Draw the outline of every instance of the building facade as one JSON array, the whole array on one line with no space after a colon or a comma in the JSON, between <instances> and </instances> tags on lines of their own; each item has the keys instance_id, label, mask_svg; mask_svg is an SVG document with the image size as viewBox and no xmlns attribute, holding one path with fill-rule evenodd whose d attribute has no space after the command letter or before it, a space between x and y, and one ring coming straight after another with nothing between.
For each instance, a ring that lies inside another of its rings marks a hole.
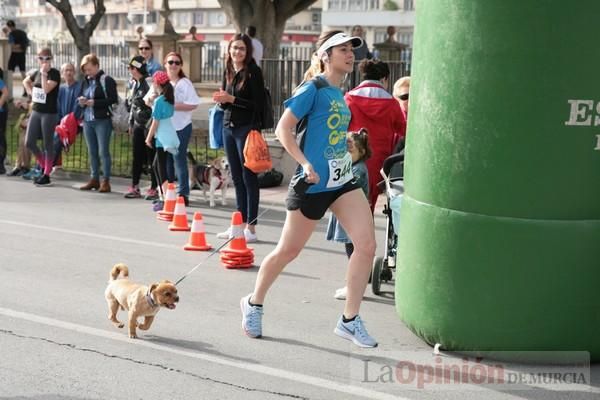
<instances>
[{"instance_id":1,"label":"building facade","mask_svg":"<svg viewBox=\"0 0 600 400\"><path fill-rule=\"evenodd\" d=\"M386 30L389 25L396 28L395 40L412 48L415 19L415 0L324 0L322 6L322 21L323 29L340 29L350 33L353 26L359 25L363 27L366 41L371 49L374 43L384 42L387 38Z\"/></svg>"},{"instance_id":2,"label":"building facade","mask_svg":"<svg viewBox=\"0 0 600 400\"><path fill-rule=\"evenodd\" d=\"M156 30L159 19L159 11L162 5L162 0L105 0L106 13L94 32L93 43L109 44L122 42L126 38L136 37L136 30L142 26L145 32L151 34ZM220 42L228 40L235 31L232 23L220 6L217 0L171 0L169 4L171 11L170 20L175 30L183 36L195 25L197 32L197 39L209 42ZM16 17L25 25L31 39L40 41L63 40L72 40L60 12L43 0L0 0L0 2L16 2ZM316 1L312 6L291 18L287 23L282 42L282 46L304 45L314 43L321 31L321 1ZM70 0L75 15L82 26L93 13L93 0Z\"/></svg>"}]
</instances>

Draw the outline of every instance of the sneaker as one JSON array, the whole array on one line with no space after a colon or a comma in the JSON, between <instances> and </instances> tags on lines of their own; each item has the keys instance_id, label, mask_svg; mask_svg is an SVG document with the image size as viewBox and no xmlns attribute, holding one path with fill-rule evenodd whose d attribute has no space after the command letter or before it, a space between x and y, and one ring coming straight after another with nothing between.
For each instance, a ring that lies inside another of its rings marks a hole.
<instances>
[{"instance_id":1,"label":"sneaker","mask_svg":"<svg viewBox=\"0 0 600 400\"><path fill-rule=\"evenodd\" d=\"M345 300L347 295L347 288L346 286L344 287L336 290L336 291L334 295L334 298L340 300Z\"/></svg>"},{"instance_id":2,"label":"sneaker","mask_svg":"<svg viewBox=\"0 0 600 400\"><path fill-rule=\"evenodd\" d=\"M149 189L148 189L145 195L145 200L155 200L159 199L159 194L157 190L152 188L151 188Z\"/></svg>"},{"instance_id":3,"label":"sneaker","mask_svg":"<svg viewBox=\"0 0 600 400\"><path fill-rule=\"evenodd\" d=\"M20 176L26 172L28 171L25 168L21 167L15 167L6 175L12 177L16 176Z\"/></svg>"},{"instance_id":4,"label":"sneaker","mask_svg":"<svg viewBox=\"0 0 600 400\"><path fill-rule=\"evenodd\" d=\"M189 207L189 197L184 195L180 195L183 197L185 206L188 207Z\"/></svg>"},{"instance_id":5,"label":"sneaker","mask_svg":"<svg viewBox=\"0 0 600 400\"><path fill-rule=\"evenodd\" d=\"M222 232L216 234L216 237L222 239L228 239L232 238L232 231L230 226L226 231Z\"/></svg>"},{"instance_id":6,"label":"sneaker","mask_svg":"<svg viewBox=\"0 0 600 400\"><path fill-rule=\"evenodd\" d=\"M244 230L244 234L246 242L249 243L253 243L258 241L257 236L256 234L251 232L248 228L245 228Z\"/></svg>"},{"instance_id":7,"label":"sneaker","mask_svg":"<svg viewBox=\"0 0 600 400\"><path fill-rule=\"evenodd\" d=\"M22 178L28 180L34 180L34 181L42 176L42 172L41 169L33 168L27 172L22 175Z\"/></svg>"},{"instance_id":8,"label":"sneaker","mask_svg":"<svg viewBox=\"0 0 600 400\"><path fill-rule=\"evenodd\" d=\"M248 303L252 295L250 294L240 300L240 304L242 315L242 327L246 335L252 338L258 338L262 337L262 323L263 307L259 306L252 306Z\"/></svg>"},{"instance_id":9,"label":"sneaker","mask_svg":"<svg viewBox=\"0 0 600 400\"><path fill-rule=\"evenodd\" d=\"M343 317L340 318L334 331L335 334L343 338L351 341L359 347L370 348L377 347L378 344L373 337L369 335L360 317L358 314L354 320L346 323L343 322Z\"/></svg>"},{"instance_id":10,"label":"sneaker","mask_svg":"<svg viewBox=\"0 0 600 400\"><path fill-rule=\"evenodd\" d=\"M45 175L45 174L35 179L34 180L34 184L37 186L50 186L51 184L50 178L49 175Z\"/></svg>"},{"instance_id":11,"label":"sneaker","mask_svg":"<svg viewBox=\"0 0 600 400\"><path fill-rule=\"evenodd\" d=\"M157 212L163 210L164 206L164 203L161 201L155 201L157 202L153 203L153 211Z\"/></svg>"},{"instance_id":12,"label":"sneaker","mask_svg":"<svg viewBox=\"0 0 600 400\"><path fill-rule=\"evenodd\" d=\"M142 197L140 191L140 189L136 186L131 186L130 188L129 186L128 192L123 196L126 198L131 199L136 198L140 198Z\"/></svg>"}]
</instances>

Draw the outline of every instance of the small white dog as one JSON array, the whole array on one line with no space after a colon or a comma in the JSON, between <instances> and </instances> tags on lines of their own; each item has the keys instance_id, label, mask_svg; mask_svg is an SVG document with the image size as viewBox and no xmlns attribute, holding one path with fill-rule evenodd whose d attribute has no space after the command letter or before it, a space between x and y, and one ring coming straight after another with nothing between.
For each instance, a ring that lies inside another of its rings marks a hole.
<instances>
[{"instance_id":1,"label":"small white dog","mask_svg":"<svg viewBox=\"0 0 600 400\"><path fill-rule=\"evenodd\" d=\"M187 154L191 164L189 168L190 184L191 188L199 186L203 191L205 200L209 201L210 207L215 207L215 192L220 189L221 193L221 203L224 207L226 203L227 188L232 181L229 164L226 157L217 157L208 165L198 164L190 151ZM207 196L207 190L209 195Z\"/></svg>"}]
</instances>

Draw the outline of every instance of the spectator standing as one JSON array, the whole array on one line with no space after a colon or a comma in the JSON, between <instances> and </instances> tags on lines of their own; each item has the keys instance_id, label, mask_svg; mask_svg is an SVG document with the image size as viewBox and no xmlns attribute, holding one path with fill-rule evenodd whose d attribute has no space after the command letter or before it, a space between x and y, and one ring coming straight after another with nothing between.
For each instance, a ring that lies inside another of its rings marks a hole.
<instances>
[{"instance_id":1,"label":"spectator standing","mask_svg":"<svg viewBox=\"0 0 600 400\"><path fill-rule=\"evenodd\" d=\"M7 104L8 102L9 92L7 87L4 81L0 77L0 176L6 173L5 165L4 164L7 153L7 146L6 133L8 110Z\"/></svg>"},{"instance_id":2,"label":"spectator standing","mask_svg":"<svg viewBox=\"0 0 600 400\"><path fill-rule=\"evenodd\" d=\"M253 293L241 299L242 326L247 336L257 338L262 336L263 303L269 289L287 264L297 257L328 208L333 212L344 227L354 245L354 251L349 261L347 277L347 296L343 313L336 325L335 334L352 342L361 347L377 347L377 342L368 333L358 313L369 277L376 246L373 220L366 197L354 180L351 168L352 158L347 149L346 135L350 114L340 89L345 76L353 70L354 60L353 47L359 47L362 40L338 31L323 32L317 43L316 63L310 68L320 74L297 89L292 97L284 102L286 108L276 128L276 134L286 151L300 164L292 180L286 201L287 212L282 234L276 247L263 261L258 273ZM293 132L299 121L306 118L307 126L300 147Z\"/></svg>"},{"instance_id":3,"label":"spectator standing","mask_svg":"<svg viewBox=\"0 0 600 400\"><path fill-rule=\"evenodd\" d=\"M91 179L84 185L79 190L90 190L95 189L102 193L107 193L111 191L110 181L112 160L109 147L112 131L112 125L110 107L118 102L116 82L112 77L108 76L100 69L99 60L95 54L88 54L82 58L80 65L81 71L85 76L78 99L78 103L83 115L83 130L87 145L91 171ZM100 159L104 174L100 183Z\"/></svg>"},{"instance_id":4,"label":"spectator standing","mask_svg":"<svg viewBox=\"0 0 600 400\"><path fill-rule=\"evenodd\" d=\"M263 56L264 48L262 42L256 38L256 27L252 26L248 26L246 30L246 34L251 37L252 45L252 51L253 57L257 65L260 66Z\"/></svg>"},{"instance_id":5,"label":"spectator standing","mask_svg":"<svg viewBox=\"0 0 600 400\"><path fill-rule=\"evenodd\" d=\"M363 40L361 46L353 50L355 57L355 61L360 61L366 58L371 60L373 57L372 53L370 52L367 44L364 38L364 31L363 27L359 25L355 25L352 29L351 36L359 37Z\"/></svg>"},{"instance_id":6,"label":"spectator standing","mask_svg":"<svg viewBox=\"0 0 600 400\"><path fill-rule=\"evenodd\" d=\"M179 139L179 147L176 155L170 154L167 160L167 175L170 176L176 175L178 183L178 194L184 198L185 206L189 206L189 196L190 192L189 179L189 174L187 162L187 154L189 142L192 134L192 112L200 105L200 100L192 83L185 75L182 69L183 65L183 60L180 54L175 52L169 52L164 59L164 66L174 90L174 114L172 118L172 122Z\"/></svg>"},{"instance_id":7,"label":"spectator standing","mask_svg":"<svg viewBox=\"0 0 600 400\"><path fill-rule=\"evenodd\" d=\"M132 79L132 83L127 100L127 107L130 112L129 127L129 133L133 140L132 179L132 184L124 198L142 198L139 184L144 165L151 165L154 158L155 149L153 144L148 148L145 143L148 132L148 125L151 119L152 112L151 108L146 105L143 99L149 90L149 85L146 79L147 75L147 65L143 56L135 56L128 62L128 68ZM154 200L158 199L158 194L157 189L158 183L154 170L150 168L151 185L146 194L146 200Z\"/></svg>"},{"instance_id":8,"label":"spectator standing","mask_svg":"<svg viewBox=\"0 0 600 400\"><path fill-rule=\"evenodd\" d=\"M58 98L58 119L59 121L68 114L72 112L79 118L80 110L77 99L81 90L81 81L75 79L75 65L69 62L62 65L61 68L61 75L63 82L59 87ZM61 162L63 145L58 134L55 132L54 139L54 149L55 155L54 162L54 166L60 166Z\"/></svg>"},{"instance_id":9,"label":"spectator standing","mask_svg":"<svg viewBox=\"0 0 600 400\"><path fill-rule=\"evenodd\" d=\"M5 24L9 31L8 36L8 41L11 48L8 64L8 70L15 73L15 69L18 68L23 81L26 76L26 64L25 56L27 48L29 45L29 40L26 32L16 28L16 23L12 20L10 20ZM24 88L23 97L27 97L27 92Z\"/></svg>"},{"instance_id":10,"label":"spectator standing","mask_svg":"<svg viewBox=\"0 0 600 400\"><path fill-rule=\"evenodd\" d=\"M404 140L406 134L408 111L409 94L410 84L410 78L408 75L397 80L394 84L393 91L393 95L397 100L400 106L403 123L401 131L397 133L396 142L396 150L395 152L399 151L397 146L402 145L399 141Z\"/></svg>"},{"instance_id":11,"label":"spectator standing","mask_svg":"<svg viewBox=\"0 0 600 400\"><path fill-rule=\"evenodd\" d=\"M152 76L155 72L162 69L160 62L155 59L153 53L153 44L151 40L147 39L141 39L138 44L139 55L143 56L146 62L146 67L148 76Z\"/></svg>"},{"instance_id":12,"label":"spectator standing","mask_svg":"<svg viewBox=\"0 0 600 400\"><path fill-rule=\"evenodd\" d=\"M350 130L357 131L362 128L366 128L369 133L369 142L373 156L366 161L369 174L369 201L373 213L380 192L376 184L381 181L380 170L385 159L393 153L395 142L395 134L403 129L404 123L401 110L397 102L387 90L390 71L387 63L381 61L364 59L359 65L362 81L357 87L346 93L345 98L352 115L349 126Z\"/></svg>"},{"instance_id":13,"label":"spectator standing","mask_svg":"<svg viewBox=\"0 0 600 400\"><path fill-rule=\"evenodd\" d=\"M60 72L52 66L52 54L50 48L43 48L38 53L37 57L39 68L29 72L23 82L23 86L31 97L33 103L31 116L28 125L25 142L27 147L35 156L43 171L42 175L33 180L37 186L46 186L51 184L50 177L54 159L54 132L58 122L58 96L60 80ZM44 153L37 145L37 141L40 135L43 141Z\"/></svg>"},{"instance_id":14,"label":"spectator standing","mask_svg":"<svg viewBox=\"0 0 600 400\"><path fill-rule=\"evenodd\" d=\"M32 112L32 104L27 100L14 100L14 106L18 109L24 111L19 116L16 122L19 131L18 140L17 154L14 168L6 176L22 176L30 171L31 159L31 153L27 148L25 142L28 122Z\"/></svg>"},{"instance_id":15,"label":"spectator standing","mask_svg":"<svg viewBox=\"0 0 600 400\"><path fill-rule=\"evenodd\" d=\"M153 76L153 92L157 97L153 100L152 115L152 120L145 143L148 148L156 148L153 165L157 173L164 194L166 188L162 187L165 181L172 182L170 178L164 178L167 174L166 167L167 155L177 153L180 145L177 133L172 122L172 118L174 115L174 105L175 101L173 84L171 84L168 74L163 71L157 71Z\"/></svg>"},{"instance_id":16,"label":"spectator standing","mask_svg":"<svg viewBox=\"0 0 600 400\"><path fill-rule=\"evenodd\" d=\"M226 58L225 69L221 89L213 94L213 100L221 105L224 109L223 126L223 140L225 152L228 160L235 188L237 209L242 215L243 221L246 225L244 231L246 242L256 242L257 238L255 228L257 223L259 200L259 190L257 174L244 166L245 159L243 152L248 135L251 130L259 127L260 112L264 102L264 82L261 69L257 65L253 57L253 48L250 36L243 34L236 34L229 42ZM226 239L232 235L231 228L217 236Z\"/></svg>"}]
</instances>

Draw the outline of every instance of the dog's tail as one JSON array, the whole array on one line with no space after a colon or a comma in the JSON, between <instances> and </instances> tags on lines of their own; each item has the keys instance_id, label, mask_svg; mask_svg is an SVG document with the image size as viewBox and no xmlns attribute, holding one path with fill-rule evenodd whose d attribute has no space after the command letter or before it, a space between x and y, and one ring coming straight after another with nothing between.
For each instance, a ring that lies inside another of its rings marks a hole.
<instances>
[{"instance_id":1,"label":"dog's tail","mask_svg":"<svg viewBox=\"0 0 600 400\"><path fill-rule=\"evenodd\" d=\"M110 280L116 280L120 275L124 278L128 277L129 275L128 267L124 264L122 263L121 263L114 265L110 273Z\"/></svg>"},{"instance_id":2,"label":"dog's tail","mask_svg":"<svg viewBox=\"0 0 600 400\"><path fill-rule=\"evenodd\" d=\"M187 153L187 157L193 166L197 165L197 162L193 155L191 151L188 151Z\"/></svg>"}]
</instances>

